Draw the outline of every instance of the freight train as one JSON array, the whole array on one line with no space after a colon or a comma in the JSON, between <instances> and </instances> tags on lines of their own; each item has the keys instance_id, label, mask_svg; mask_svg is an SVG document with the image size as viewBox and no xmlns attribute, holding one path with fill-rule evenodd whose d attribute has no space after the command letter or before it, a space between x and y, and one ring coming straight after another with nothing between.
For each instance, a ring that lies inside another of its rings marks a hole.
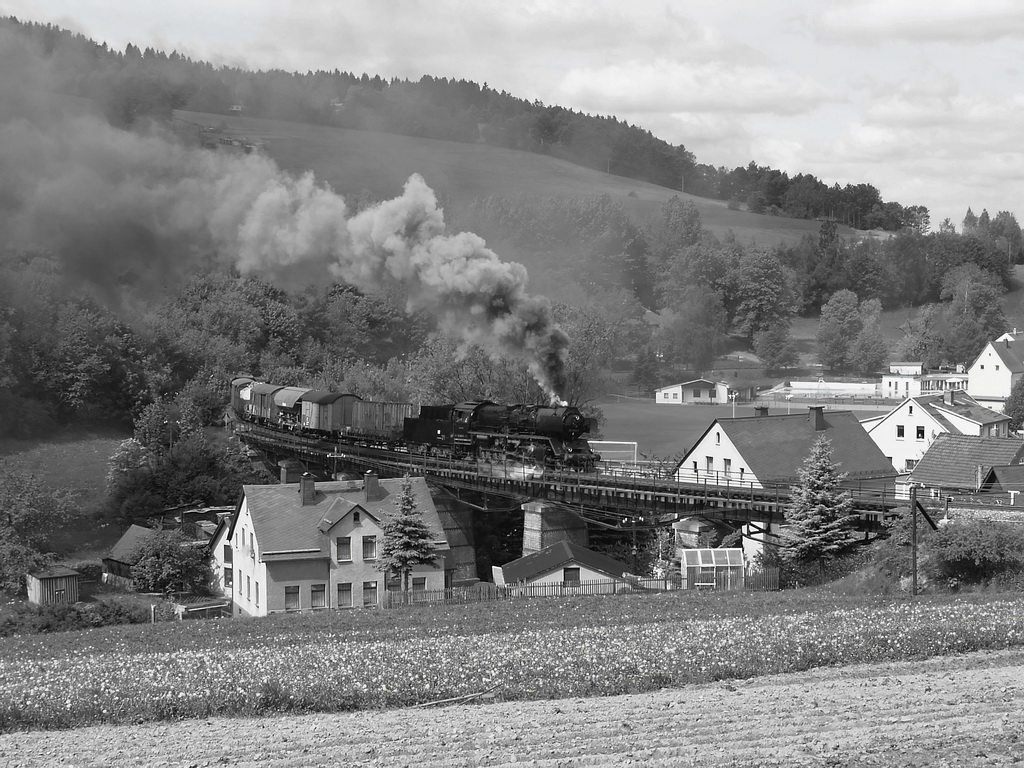
<instances>
[{"instance_id":1,"label":"freight train","mask_svg":"<svg viewBox=\"0 0 1024 768\"><path fill-rule=\"evenodd\" d=\"M600 459L584 437L590 430L590 421L575 406L503 405L485 400L454 404L414 406L408 403L372 402L351 394L278 385L258 381L250 377L238 377L231 384L231 406L236 418L273 429L317 436L343 443L374 446L432 457L479 460L497 466L510 461L537 468L552 467L591 471Z\"/></svg>"}]
</instances>

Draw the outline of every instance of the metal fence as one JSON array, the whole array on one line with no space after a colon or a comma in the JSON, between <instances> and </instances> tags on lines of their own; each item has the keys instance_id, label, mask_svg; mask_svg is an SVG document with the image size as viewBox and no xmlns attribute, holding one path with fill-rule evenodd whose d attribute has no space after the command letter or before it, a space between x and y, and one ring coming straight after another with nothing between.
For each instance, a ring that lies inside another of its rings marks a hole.
<instances>
[{"instance_id":1,"label":"metal fence","mask_svg":"<svg viewBox=\"0 0 1024 768\"><path fill-rule=\"evenodd\" d=\"M413 605L446 604L462 604L541 597L607 595L647 593L655 593L678 589L678 585L667 579L643 579L609 580L531 584L498 585L487 583L441 590L388 591L383 594L382 607L389 608Z\"/></svg>"}]
</instances>

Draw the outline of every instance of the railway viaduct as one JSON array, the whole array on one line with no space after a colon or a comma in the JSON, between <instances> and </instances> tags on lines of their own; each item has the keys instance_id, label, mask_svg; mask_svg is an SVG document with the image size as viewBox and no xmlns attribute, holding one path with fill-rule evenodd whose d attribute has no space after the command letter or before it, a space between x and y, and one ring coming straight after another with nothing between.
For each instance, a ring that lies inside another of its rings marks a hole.
<instances>
[{"instance_id":1,"label":"railway viaduct","mask_svg":"<svg viewBox=\"0 0 1024 768\"><path fill-rule=\"evenodd\" d=\"M654 475L648 470L603 470L595 474L545 469L541 474L524 467L446 460L380 448L341 444L298 435L284 434L254 425L238 423L235 430L241 440L265 453L271 461L294 459L332 474L342 469L361 472L369 469L386 478L408 474L426 477L431 483L445 488L457 497L493 499L499 504L525 505L526 511L569 512L588 523L609 528L631 528L661 526L690 516L733 525L753 524L755 529L766 530L770 524L783 522L790 491L789 486L755 487L750 482L719 485L708 483L684 483ZM904 501L896 500L892 487L848 485L865 534L880 530L887 515Z\"/></svg>"}]
</instances>

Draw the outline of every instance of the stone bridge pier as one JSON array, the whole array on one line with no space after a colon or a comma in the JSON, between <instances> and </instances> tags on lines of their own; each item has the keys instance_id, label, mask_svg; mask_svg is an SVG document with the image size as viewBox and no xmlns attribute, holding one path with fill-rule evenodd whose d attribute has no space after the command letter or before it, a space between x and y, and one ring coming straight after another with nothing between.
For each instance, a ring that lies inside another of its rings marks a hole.
<instances>
[{"instance_id":1,"label":"stone bridge pier","mask_svg":"<svg viewBox=\"0 0 1024 768\"><path fill-rule=\"evenodd\" d=\"M561 506L557 506L543 500L535 500L523 504L524 518L523 541L523 556L535 553L553 544L567 540L579 545L586 547L589 542L586 524L581 517Z\"/></svg>"}]
</instances>

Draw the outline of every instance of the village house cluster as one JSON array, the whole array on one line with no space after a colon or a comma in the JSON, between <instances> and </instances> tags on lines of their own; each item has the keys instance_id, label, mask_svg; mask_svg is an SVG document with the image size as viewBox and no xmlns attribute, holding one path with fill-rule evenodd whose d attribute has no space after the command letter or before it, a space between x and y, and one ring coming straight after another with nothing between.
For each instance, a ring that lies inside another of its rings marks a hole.
<instances>
[{"instance_id":1,"label":"village house cluster","mask_svg":"<svg viewBox=\"0 0 1024 768\"><path fill-rule=\"evenodd\" d=\"M1002 412L1011 390L1024 373L1024 334L1013 331L990 342L967 370L928 372L917 362L893 362L887 375L875 382L786 382L786 389L768 388L757 363L740 360L719 361L711 375L657 390L657 404L756 402L755 415L715 419L675 465L671 476L681 483L760 489L792 485L817 439L827 437L847 488L884 489L898 499L908 499L912 488L943 515L1024 522L1024 442L1009 429L1010 417ZM384 522L393 514L402 479L380 479L372 471L357 479L321 481L282 461L281 485L243 486L237 506L172 511L150 526L132 525L103 561L103 581L130 588L133 550L154 530L170 526L186 532L211 553L215 591L233 617L378 606L399 587L395 576L378 569ZM588 548L585 525L560 520L570 516L540 500L525 505L523 557L492 569L492 588L570 588L615 589L638 579L624 563ZM478 582L469 522L418 476L410 480L416 505L430 531L438 562L411 573L411 592L426 595ZM678 519L673 526L683 585L691 587L742 577L743 566L753 561L780 524L744 524L741 546L728 550L701 549L701 536L714 526L701 517ZM27 581L34 602L65 602L77 598L77 573L58 567L30 574ZM857 408L871 402L874 411Z\"/></svg>"}]
</instances>

